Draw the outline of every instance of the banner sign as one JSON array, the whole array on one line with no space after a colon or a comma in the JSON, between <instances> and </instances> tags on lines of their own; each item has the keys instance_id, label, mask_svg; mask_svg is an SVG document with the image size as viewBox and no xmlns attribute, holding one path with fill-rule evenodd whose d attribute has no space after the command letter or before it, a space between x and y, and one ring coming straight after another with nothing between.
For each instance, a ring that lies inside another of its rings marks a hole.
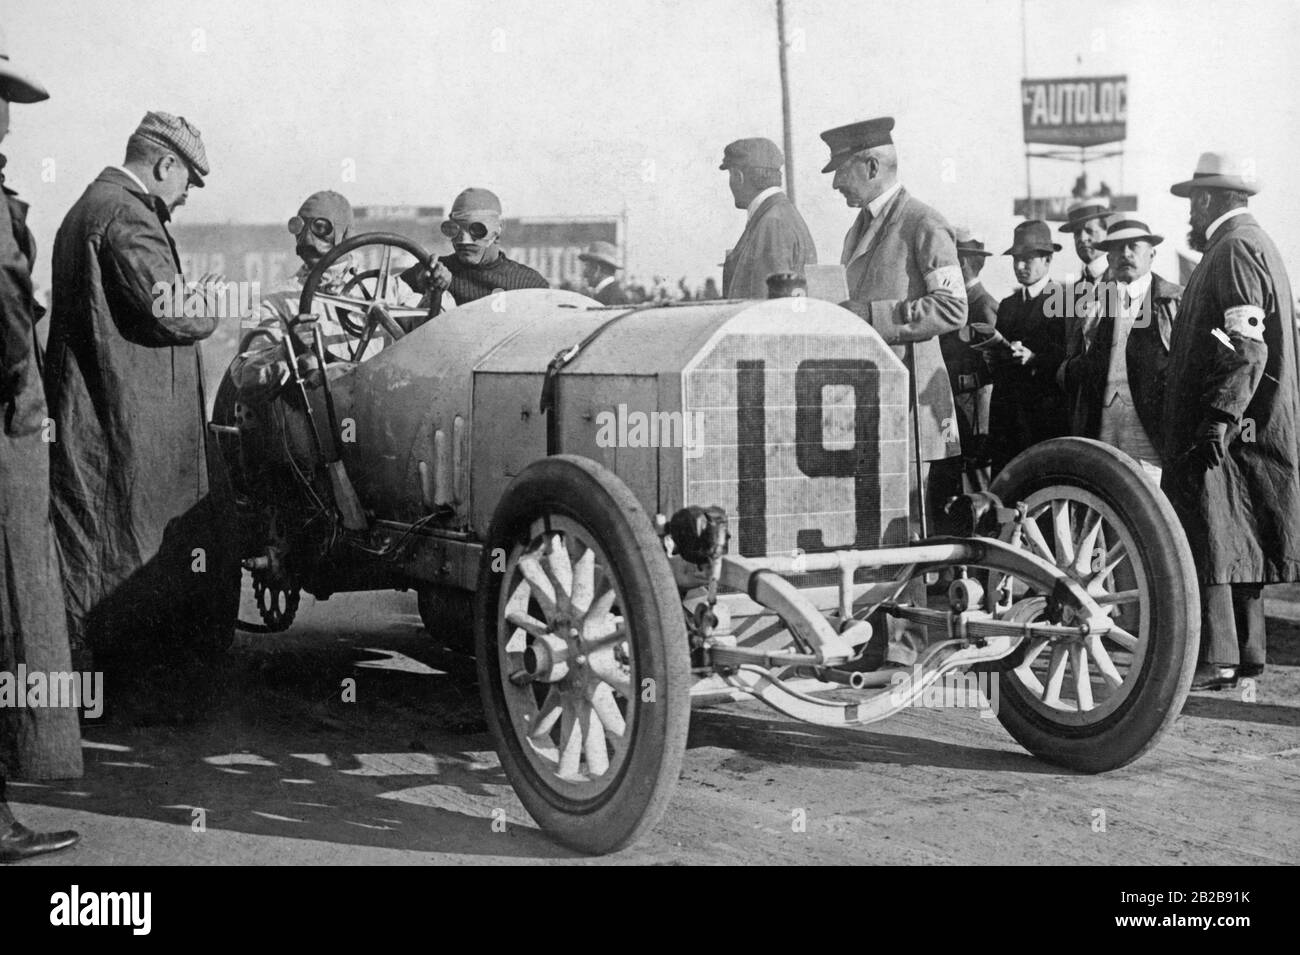
<instances>
[{"instance_id":1,"label":"banner sign","mask_svg":"<svg viewBox=\"0 0 1300 955\"><path fill-rule=\"evenodd\" d=\"M1067 208L1078 200L1074 195L1026 198L1016 198L1013 202L1013 214L1028 219L1038 219L1050 222L1063 222L1068 219ZM1111 195L1105 198L1113 212L1136 212L1138 201L1136 195Z\"/></svg>"},{"instance_id":2,"label":"banner sign","mask_svg":"<svg viewBox=\"0 0 1300 955\"><path fill-rule=\"evenodd\" d=\"M1021 89L1024 142L1084 147L1119 141L1126 139L1127 99L1127 76L1112 76L1021 80Z\"/></svg>"}]
</instances>

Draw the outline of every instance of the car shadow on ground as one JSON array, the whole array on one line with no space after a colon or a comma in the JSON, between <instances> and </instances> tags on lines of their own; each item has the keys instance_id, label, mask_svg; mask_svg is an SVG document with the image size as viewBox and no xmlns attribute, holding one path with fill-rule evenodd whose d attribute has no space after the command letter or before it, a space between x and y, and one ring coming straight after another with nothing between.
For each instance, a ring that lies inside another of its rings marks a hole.
<instances>
[{"instance_id":1,"label":"car shadow on ground","mask_svg":"<svg viewBox=\"0 0 1300 955\"><path fill-rule=\"evenodd\" d=\"M485 730L471 662L438 649L416 624L406 631L351 637L307 628L282 646L273 638L241 639L229 654L212 664L185 673L165 664L107 677L105 718L83 721L86 775L71 785L22 786L21 801L191 827L200 816L206 829L402 851L536 858L568 858L580 855L555 844L538 829L515 797Z\"/></svg>"},{"instance_id":2,"label":"car shadow on ground","mask_svg":"<svg viewBox=\"0 0 1300 955\"><path fill-rule=\"evenodd\" d=\"M971 769L995 772L1072 775L1071 771L1049 766L1028 753L949 743L918 736L885 733L857 728L826 727L803 724L781 717L770 718L729 710L708 708L693 711L688 746L689 750L710 747L733 749L771 764L829 768L850 768L876 764Z\"/></svg>"},{"instance_id":3,"label":"car shadow on ground","mask_svg":"<svg viewBox=\"0 0 1300 955\"><path fill-rule=\"evenodd\" d=\"M1221 693L1199 693L1189 696L1182 710L1183 716L1283 726L1300 726L1300 708L1245 701L1241 699L1241 689Z\"/></svg>"}]
</instances>

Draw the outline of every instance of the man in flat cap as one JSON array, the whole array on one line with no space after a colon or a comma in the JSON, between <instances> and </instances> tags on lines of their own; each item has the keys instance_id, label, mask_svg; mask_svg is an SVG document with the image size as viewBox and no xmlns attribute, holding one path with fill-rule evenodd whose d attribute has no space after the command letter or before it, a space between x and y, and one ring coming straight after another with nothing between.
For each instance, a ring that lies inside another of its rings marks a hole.
<instances>
[{"instance_id":1,"label":"man in flat cap","mask_svg":"<svg viewBox=\"0 0 1300 955\"><path fill-rule=\"evenodd\" d=\"M938 337L962 327L967 319L967 299L952 228L938 212L912 197L897 179L897 155L891 136L894 120L886 117L831 129L820 134L832 152L823 173L834 172L833 186L859 214L846 236L841 259L846 268L849 299L842 305L867 321L906 364L915 381L918 403L919 456L924 463L920 488L913 488L918 516L920 495L925 495L927 515L942 515L942 489L932 488L929 473L932 463L961 455L954 400ZM924 638L915 629L893 630L885 658L892 664L911 665ZM912 599L924 602L924 587L913 590ZM934 533L933 525L922 532Z\"/></svg>"},{"instance_id":2,"label":"man in flat cap","mask_svg":"<svg viewBox=\"0 0 1300 955\"><path fill-rule=\"evenodd\" d=\"M52 512L64 563L70 630L74 648L89 644L99 664L111 653L155 644L158 651L218 648L233 636L239 569L222 507L228 486L207 437L200 342L215 331L222 298L220 276L205 275L180 309L170 294L180 274L180 260L166 224L192 186L201 186L210 169L199 131L183 117L149 111L128 141L124 164L104 169L65 216L56 236L53 258L54 301L45 384L57 434L51 446ZM214 454L216 475L210 475L209 450Z\"/></svg>"},{"instance_id":3,"label":"man in flat cap","mask_svg":"<svg viewBox=\"0 0 1300 955\"><path fill-rule=\"evenodd\" d=\"M502 208L498 197L486 188L470 187L461 192L455 199L448 219L442 223L441 233L453 243L453 253L439 258L429 267L415 266L401 274L402 279L427 297L449 291L457 306L492 295L496 292L533 288L550 288L546 279L530 267L509 259L499 245L502 233Z\"/></svg>"},{"instance_id":4,"label":"man in flat cap","mask_svg":"<svg viewBox=\"0 0 1300 955\"><path fill-rule=\"evenodd\" d=\"M746 138L726 145L720 169L728 172L730 189L736 208L747 210L746 226L735 246L727 255L723 265L723 297L739 299L767 298L767 277L775 273L803 273L804 267L817 261L815 245L803 218L781 187L784 156L776 144L766 138Z\"/></svg>"},{"instance_id":5,"label":"man in flat cap","mask_svg":"<svg viewBox=\"0 0 1300 955\"><path fill-rule=\"evenodd\" d=\"M1152 264L1162 238L1137 219L1115 218L1098 247L1107 256L1110 279L1101 282L1096 321L1078 352L1068 353L1060 374L1067 394L1074 397L1071 429L1074 434L1107 442L1135 458L1157 485L1161 477L1164 392L1172 331L1183 289L1152 272Z\"/></svg>"},{"instance_id":6,"label":"man in flat cap","mask_svg":"<svg viewBox=\"0 0 1300 955\"><path fill-rule=\"evenodd\" d=\"M1016 226L1012 245L1004 254L1012 257L1014 271L1020 288L999 302L995 336L980 346L989 360L993 375L990 439L990 456L994 476L1019 453L1036 443L1070 433L1064 395L1056 380L1056 373L1064 358L1066 330L1061 308L1048 307L1050 302L1059 306L1065 293L1048 275L1053 254L1062 247L1052 241L1050 226L1042 220L1028 220Z\"/></svg>"},{"instance_id":7,"label":"man in flat cap","mask_svg":"<svg viewBox=\"0 0 1300 955\"><path fill-rule=\"evenodd\" d=\"M594 241L578 258L583 263L582 275L590 296L605 306L625 305L629 303L629 297L616 275L621 266L617 247L612 243L605 241Z\"/></svg>"},{"instance_id":8,"label":"man in flat cap","mask_svg":"<svg viewBox=\"0 0 1300 955\"><path fill-rule=\"evenodd\" d=\"M55 542L49 519L48 452L45 430L47 412L41 378L41 356L35 328L44 311L34 297L31 276L36 247L26 223L27 206L4 182L5 157L0 155L0 366L0 673L13 677L23 665L30 672L55 676L72 672ZM6 776L30 781L80 777L83 772L78 712L69 706L0 706L0 862L9 862L69 847L79 840L77 832L36 833L16 821L6 799ZM9 60L4 38L0 34L0 142L7 136L11 103L35 103L49 98L42 85Z\"/></svg>"},{"instance_id":9,"label":"man in flat cap","mask_svg":"<svg viewBox=\"0 0 1300 955\"><path fill-rule=\"evenodd\" d=\"M944 474L945 498L971 491L986 490L990 480L987 458L987 449L992 391L992 378L982 353L975 345L992 333L996 325L998 303L984 287L979 277L986 260L992 253L986 250L984 242L963 228L956 231L956 246L968 300L968 323L963 327L939 336L939 342L953 392L962 454L960 459L951 458L934 464L933 479L938 483L940 471Z\"/></svg>"},{"instance_id":10,"label":"man in flat cap","mask_svg":"<svg viewBox=\"0 0 1300 955\"><path fill-rule=\"evenodd\" d=\"M1192 688L1221 689L1264 671L1265 637L1261 584L1300 580L1300 392L1297 380L1297 339L1291 285L1280 253L1246 206L1259 187L1253 166L1225 153L1203 153L1192 179L1174 184L1171 193L1190 200L1190 247L1203 253L1184 290L1180 317L1173 327L1163 418L1165 463L1162 486L1183 523L1197 566L1202 598L1201 660Z\"/></svg>"}]
</instances>

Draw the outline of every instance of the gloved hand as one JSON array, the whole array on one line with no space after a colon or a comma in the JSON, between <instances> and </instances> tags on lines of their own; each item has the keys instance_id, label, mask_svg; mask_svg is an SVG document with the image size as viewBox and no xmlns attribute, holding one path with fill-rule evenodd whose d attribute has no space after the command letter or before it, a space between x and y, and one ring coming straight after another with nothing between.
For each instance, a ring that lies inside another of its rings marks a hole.
<instances>
[{"instance_id":1,"label":"gloved hand","mask_svg":"<svg viewBox=\"0 0 1300 955\"><path fill-rule=\"evenodd\" d=\"M1226 439L1228 424L1206 419L1198 426L1193 446L1188 452L1190 457L1207 471L1222 465L1226 455Z\"/></svg>"}]
</instances>

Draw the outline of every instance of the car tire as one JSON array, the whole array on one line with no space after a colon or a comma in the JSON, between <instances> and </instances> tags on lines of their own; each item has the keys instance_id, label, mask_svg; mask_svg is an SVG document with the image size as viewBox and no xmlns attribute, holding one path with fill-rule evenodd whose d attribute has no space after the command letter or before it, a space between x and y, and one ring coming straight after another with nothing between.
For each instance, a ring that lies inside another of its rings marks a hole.
<instances>
[{"instance_id":1,"label":"car tire","mask_svg":"<svg viewBox=\"0 0 1300 955\"><path fill-rule=\"evenodd\" d=\"M626 846L657 824L676 784L685 748L689 717L689 653L683 611L665 551L646 512L620 478L591 459L556 455L532 463L513 480L494 513L481 564L475 614L478 676L485 714L505 771L522 803L544 831L566 846L588 853L609 853ZM603 639L623 642L570 656L546 669L536 662L567 624L552 625L552 620L578 620L582 634L608 632ZM543 616L550 636L535 636L507 622L533 613ZM517 685L519 661L547 679ZM527 581L537 579L543 567L552 593ZM559 666L575 668L564 680L550 681ZM542 728L549 718L560 733ZM543 599L555 604L548 615Z\"/></svg>"}]
</instances>

